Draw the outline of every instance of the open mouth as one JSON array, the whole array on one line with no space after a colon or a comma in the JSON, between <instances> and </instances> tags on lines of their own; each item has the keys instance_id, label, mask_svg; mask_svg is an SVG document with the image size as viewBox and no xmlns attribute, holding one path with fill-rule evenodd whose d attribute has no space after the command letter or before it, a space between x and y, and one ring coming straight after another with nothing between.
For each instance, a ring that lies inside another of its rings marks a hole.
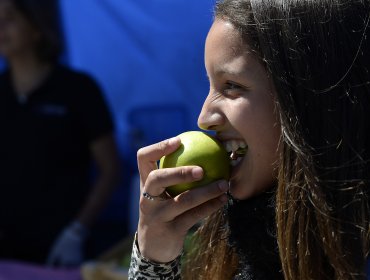
<instances>
[{"instance_id":1,"label":"open mouth","mask_svg":"<svg viewBox=\"0 0 370 280\"><path fill-rule=\"evenodd\" d=\"M243 148L240 148L235 151L231 152L230 155L230 159L231 159L230 163L233 167L239 164L242 159L245 155L247 151L247 147Z\"/></svg>"},{"instance_id":2,"label":"open mouth","mask_svg":"<svg viewBox=\"0 0 370 280\"><path fill-rule=\"evenodd\" d=\"M245 142L241 141L232 140L228 141L225 141L224 144L225 148L230 155L230 162L231 166L235 167L236 166L240 163L242 159L245 155L247 153L248 147Z\"/></svg>"}]
</instances>

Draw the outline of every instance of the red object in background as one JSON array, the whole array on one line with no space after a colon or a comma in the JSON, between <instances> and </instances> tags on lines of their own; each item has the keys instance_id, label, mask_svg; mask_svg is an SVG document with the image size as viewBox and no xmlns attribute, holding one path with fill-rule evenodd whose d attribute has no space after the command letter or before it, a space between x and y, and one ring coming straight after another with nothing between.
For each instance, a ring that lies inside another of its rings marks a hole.
<instances>
[{"instance_id":1,"label":"red object in background","mask_svg":"<svg viewBox=\"0 0 370 280\"><path fill-rule=\"evenodd\" d=\"M63 280L83 280L79 268L71 269L61 269L51 268L24 263L19 262L7 261L0 261L0 280Z\"/></svg>"}]
</instances>

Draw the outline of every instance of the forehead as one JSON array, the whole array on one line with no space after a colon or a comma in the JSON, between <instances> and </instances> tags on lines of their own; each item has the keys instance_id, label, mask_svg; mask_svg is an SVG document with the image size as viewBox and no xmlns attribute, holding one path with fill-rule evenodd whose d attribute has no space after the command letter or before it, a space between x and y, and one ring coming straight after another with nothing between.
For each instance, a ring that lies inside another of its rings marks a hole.
<instances>
[{"instance_id":1,"label":"forehead","mask_svg":"<svg viewBox=\"0 0 370 280\"><path fill-rule=\"evenodd\" d=\"M211 27L206 40L205 49L205 58L206 68L215 72L237 73L251 71L256 67L256 59L250 50L246 42L244 42L238 31L230 22L220 19L216 19Z\"/></svg>"},{"instance_id":2,"label":"forehead","mask_svg":"<svg viewBox=\"0 0 370 280\"><path fill-rule=\"evenodd\" d=\"M236 29L230 22L219 19L216 19L212 25L209 31L206 41L206 49L210 50L210 51L214 50L219 52L222 51L222 55L230 56L234 56L243 54L247 50L246 45L243 41L239 33Z\"/></svg>"}]
</instances>

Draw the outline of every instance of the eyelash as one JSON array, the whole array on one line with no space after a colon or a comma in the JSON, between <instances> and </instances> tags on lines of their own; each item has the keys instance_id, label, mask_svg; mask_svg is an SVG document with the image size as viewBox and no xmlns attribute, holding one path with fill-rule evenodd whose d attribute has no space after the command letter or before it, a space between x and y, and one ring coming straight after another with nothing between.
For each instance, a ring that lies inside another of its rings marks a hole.
<instances>
[{"instance_id":1,"label":"eyelash","mask_svg":"<svg viewBox=\"0 0 370 280\"><path fill-rule=\"evenodd\" d=\"M242 86L234 82L228 81L223 85L225 85L223 91L225 95L235 96L239 96L240 95L240 91L245 90L245 87Z\"/></svg>"},{"instance_id":2,"label":"eyelash","mask_svg":"<svg viewBox=\"0 0 370 280\"><path fill-rule=\"evenodd\" d=\"M232 82L229 81L224 84L227 85L227 88L232 89L234 88L231 87L236 87L234 89L238 89L242 87L241 86L233 82Z\"/></svg>"}]
</instances>

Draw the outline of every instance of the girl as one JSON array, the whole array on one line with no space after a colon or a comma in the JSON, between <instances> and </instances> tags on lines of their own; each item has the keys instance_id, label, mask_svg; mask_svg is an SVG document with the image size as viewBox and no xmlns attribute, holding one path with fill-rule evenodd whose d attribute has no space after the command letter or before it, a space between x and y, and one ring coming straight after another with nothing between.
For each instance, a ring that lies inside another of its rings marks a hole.
<instances>
[{"instance_id":1,"label":"girl","mask_svg":"<svg viewBox=\"0 0 370 280\"><path fill-rule=\"evenodd\" d=\"M318 0L223 0L216 5L215 20L208 34L205 47L205 64L210 83L210 92L204 103L198 122L200 128L215 131L218 138L231 151L247 144L247 153L232 170L230 182L218 182L180 194L176 197L164 200L162 194L167 186L197 180L203 176L201 167L191 166L158 170L155 163L162 156L173 152L179 145L179 140L175 138L138 150L138 163L141 179L141 191L147 195L140 200L140 218L129 275L130 279L181 279L180 259L184 238L193 225L206 218L197 234L197 245L189 257L182 274L187 279L366 279L366 259L369 255L370 211L369 207L370 147L370 124L367 111L370 104L370 58L369 29L370 1ZM225 208L227 189L233 198Z\"/></svg>"}]
</instances>

